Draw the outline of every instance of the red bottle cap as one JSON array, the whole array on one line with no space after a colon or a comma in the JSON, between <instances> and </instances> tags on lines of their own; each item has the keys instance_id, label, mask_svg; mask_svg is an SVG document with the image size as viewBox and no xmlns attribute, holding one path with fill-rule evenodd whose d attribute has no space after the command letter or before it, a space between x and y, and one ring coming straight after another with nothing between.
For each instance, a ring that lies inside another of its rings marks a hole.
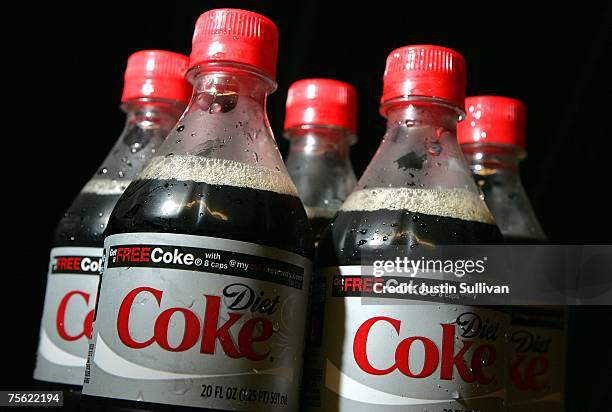
<instances>
[{"instance_id":1,"label":"red bottle cap","mask_svg":"<svg viewBox=\"0 0 612 412\"><path fill-rule=\"evenodd\" d=\"M192 42L192 51L190 57L190 68L213 62L230 62L248 65L261 72L273 80L275 79L278 44L278 29L272 21L262 15L249 11L237 9L215 9L203 13L197 20Z\"/></svg>"},{"instance_id":2,"label":"red bottle cap","mask_svg":"<svg viewBox=\"0 0 612 412\"><path fill-rule=\"evenodd\" d=\"M457 133L459 144L481 143L515 145L521 148L525 148L526 111L526 107L521 101L511 98L496 96L475 96L466 98L465 102L466 110L466 118L458 123Z\"/></svg>"},{"instance_id":3,"label":"red bottle cap","mask_svg":"<svg viewBox=\"0 0 612 412\"><path fill-rule=\"evenodd\" d=\"M185 79L185 74L188 67L188 57L177 53L160 50L141 50L129 56L124 77L124 87L121 102L133 99L140 98L155 98L180 101L187 104L191 98L192 87Z\"/></svg>"},{"instance_id":4,"label":"red bottle cap","mask_svg":"<svg viewBox=\"0 0 612 412\"><path fill-rule=\"evenodd\" d=\"M352 85L340 81L331 79L304 79L293 83L289 88L286 104L286 114L284 126L285 130L295 126L310 125L337 126L347 129L355 135L356 131L357 93Z\"/></svg>"},{"instance_id":5,"label":"red bottle cap","mask_svg":"<svg viewBox=\"0 0 612 412\"><path fill-rule=\"evenodd\" d=\"M383 95L381 99L381 105L392 99L413 96L442 99L462 110L464 102L466 83L466 67L465 60L462 55L455 51L447 48L431 45L416 45L402 47L391 52L387 58L383 81ZM385 115L387 107L381 107L381 114Z\"/></svg>"}]
</instances>

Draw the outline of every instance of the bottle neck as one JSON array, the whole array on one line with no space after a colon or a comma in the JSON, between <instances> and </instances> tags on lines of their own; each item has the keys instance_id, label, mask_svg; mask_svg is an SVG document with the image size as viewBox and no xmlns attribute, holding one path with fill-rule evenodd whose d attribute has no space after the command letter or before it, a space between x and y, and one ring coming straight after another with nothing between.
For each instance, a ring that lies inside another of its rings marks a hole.
<instances>
[{"instance_id":1,"label":"bottle neck","mask_svg":"<svg viewBox=\"0 0 612 412\"><path fill-rule=\"evenodd\" d=\"M153 128L162 129L169 132L185 109L185 104L177 101L157 99L144 99L134 99L124 102L121 107L126 114L126 123L122 135L130 129L135 127L143 130L147 130Z\"/></svg>"},{"instance_id":2,"label":"bottle neck","mask_svg":"<svg viewBox=\"0 0 612 412\"><path fill-rule=\"evenodd\" d=\"M503 174L518 178L519 174L519 164L521 159L524 158L524 152L515 146L509 145L477 144L470 144L466 145L462 145L462 150L470 168L475 175L480 175Z\"/></svg>"},{"instance_id":3,"label":"bottle neck","mask_svg":"<svg viewBox=\"0 0 612 412\"><path fill-rule=\"evenodd\" d=\"M293 127L287 131L286 136L290 141L290 148L286 163L288 171L306 208L309 218L331 218L339 208L356 184L356 177L350 161L350 145L354 139L350 132L344 128L315 126Z\"/></svg>"},{"instance_id":4,"label":"bottle neck","mask_svg":"<svg viewBox=\"0 0 612 412\"><path fill-rule=\"evenodd\" d=\"M217 67L212 65L193 73L194 94L189 110L203 110L211 114L231 112L241 100L249 100L251 110L257 110L265 117L267 94L275 88L274 83L269 79L251 72L235 67Z\"/></svg>"},{"instance_id":5,"label":"bottle neck","mask_svg":"<svg viewBox=\"0 0 612 412\"><path fill-rule=\"evenodd\" d=\"M333 157L343 160L348 160L350 152L349 148L353 142L354 138L348 130L331 126L323 126L306 125L292 128L286 132L286 136L290 143L289 152L289 156L312 157L325 155Z\"/></svg>"},{"instance_id":6,"label":"bottle neck","mask_svg":"<svg viewBox=\"0 0 612 412\"><path fill-rule=\"evenodd\" d=\"M432 102L424 101L422 102L416 102L400 104L396 106L392 106L387 109L387 131L404 127L408 128L417 127L431 127L440 128L439 133L441 138L443 134L450 135L455 135L459 118L456 110L451 107Z\"/></svg>"}]
</instances>

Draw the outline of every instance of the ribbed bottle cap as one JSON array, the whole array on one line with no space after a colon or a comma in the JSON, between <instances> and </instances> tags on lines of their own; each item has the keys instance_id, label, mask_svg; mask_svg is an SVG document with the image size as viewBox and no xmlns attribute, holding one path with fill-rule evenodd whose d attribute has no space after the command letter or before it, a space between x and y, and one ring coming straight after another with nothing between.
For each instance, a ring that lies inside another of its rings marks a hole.
<instances>
[{"instance_id":1,"label":"ribbed bottle cap","mask_svg":"<svg viewBox=\"0 0 612 412\"><path fill-rule=\"evenodd\" d=\"M138 98L156 98L180 101L187 104L191 96L192 88L185 78L185 74L188 67L188 57L174 52L159 50L145 50L136 52L129 56L124 77L124 87L121 102Z\"/></svg>"},{"instance_id":2,"label":"ribbed bottle cap","mask_svg":"<svg viewBox=\"0 0 612 412\"><path fill-rule=\"evenodd\" d=\"M278 47L278 30L275 24L266 17L256 13L244 10L227 8L211 10L204 13L197 20L192 42L192 51L190 57L190 64L191 68L207 63L216 62L231 62L249 65L274 80L276 71L276 63Z\"/></svg>"},{"instance_id":3,"label":"ribbed bottle cap","mask_svg":"<svg viewBox=\"0 0 612 412\"><path fill-rule=\"evenodd\" d=\"M385 115L384 103L397 98L416 96L446 100L450 104L462 109L464 101L466 84L466 65L463 56L456 51L443 47L431 45L414 45L399 48L391 52L387 59L383 82L383 94L381 100L381 113Z\"/></svg>"},{"instance_id":4,"label":"ribbed bottle cap","mask_svg":"<svg viewBox=\"0 0 612 412\"><path fill-rule=\"evenodd\" d=\"M524 149L525 145L526 113L526 106L521 101L512 98L497 96L475 96L466 98L465 103L466 115L465 119L458 123L457 132L459 144L484 143L514 145Z\"/></svg>"},{"instance_id":5,"label":"ribbed bottle cap","mask_svg":"<svg viewBox=\"0 0 612 412\"><path fill-rule=\"evenodd\" d=\"M285 130L295 126L308 125L337 126L347 129L354 134L356 133L357 123L356 115L357 111L357 92L350 84L332 79L303 79L292 84L289 89L286 105L286 113L284 126Z\"/></svg>"}]
</instances>

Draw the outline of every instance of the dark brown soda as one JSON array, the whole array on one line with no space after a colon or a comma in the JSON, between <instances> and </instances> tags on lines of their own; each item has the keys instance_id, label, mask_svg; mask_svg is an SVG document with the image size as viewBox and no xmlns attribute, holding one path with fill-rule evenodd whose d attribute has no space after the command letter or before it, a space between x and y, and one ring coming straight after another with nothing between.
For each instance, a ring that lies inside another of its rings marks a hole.
<instances>
[{"instance_id":1,"label":"dark brown soda","mask_svg":"<svg viewBox=\"0 0 612 412\"><path fill-rule=\"evenodd\" d=\"M501 235L496 225L486 223L401 210L380 209L372 211L340 211L322 238L318 250L318 267L341 265L360 265L369 263L362 260L366 255L368 259L394 259L398 256L409 256L414 248L418 246L486 244L499 244L503 242Z\"/></svg>"},{"instance_id":2,"label":"dark brown soda","mask_svg":"<svg viewBox=\"0 0 612 412\"><path fill-rule=\"evenodd\" d=\"M66 212L60 221L55 232L53 243L55 247L66 246L93 247L101 247L103 243L103 235L102 235L114 206L119 198L121 194L111 195L105 195L94 193L82 192L77 197Z\"/></svg>"},{"instance_id":3,"label":"dark brown soda","mask_svg":"<svg viewBox=\"0 0 612 412\"><path fill-rule=\"evenodd\" d=\"M171 180L137 180L128 187L113 211L105 235L136 232L176 233L223 238L248 242L282 249L312 258L312 240L307 217L298 197L271 191L224 185L212 185L201 182ZM169 201L175 204L171 213L166 208Z\"/></svg>"},{"instance_id":4,"label":"dark brown soda","mask_svg":"<svg viewBox=\"0 0 612 412\"><path fill-rule=\"evenodd\" d=\"M549 243L546 240L524 236L504 236L504 243L510 245L544 245Z\"/></svg>"},{"instance_id":5,"label":"dark brown soda","mask_svg":"<svg viewBox=\"0 0 612 412\"><path fill-rule=\"evenodd\" d=\"M313 233L314 241L314 245L318 245L325 230L329 225L333 219L332 217L311 217L309 220Z\"/></svg>"}]
</instances>

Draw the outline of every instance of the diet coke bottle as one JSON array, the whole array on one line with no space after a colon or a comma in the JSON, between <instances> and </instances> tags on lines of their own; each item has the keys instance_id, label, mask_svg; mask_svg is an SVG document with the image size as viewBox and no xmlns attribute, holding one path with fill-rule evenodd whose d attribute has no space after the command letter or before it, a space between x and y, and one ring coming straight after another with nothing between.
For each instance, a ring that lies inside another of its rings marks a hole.
<instances>
[{"instance_id":1,"label":"diet coke bottle","mask_svg":"<svg viewBox=\"0 0 612 412\"><path fill-rule=\"evenodd\" d=\"M459 142L477 184L483 193L487 204L494 216L507 244L521 244L546 243L546 237L530 204L520 179L519 170L519 161L526 156L525 145L526 107L521 101L505 97L493 96L475 96L466 98L466 118L458 124L457 130Z\"/></svg>"},{"instance_id":2,"label":"diet coke bottle","mask_svg":"<svg viewBox=\"0 0 612 412\"><path fill-rule=\"evenodd\" d=\"M315 244L317 244L320 236L355 185L356 177L350 161L350 146L356 142L356 129L357 95L355 89L350 84L330 79L305 79L293 83L289 88L286 106L285 128L285 136L290 142L289 154L287 158L287 166L289 173L297 187L315 235Z\"/></svg>"},{"instance_id":3,"label":"diet coke bottle","mask_svg":"<svg viewBox=\"0 0 612 412\"><path fill-rule=\"evenodd\" d=\"M458 139L476 182L484 194L486 202L501 230L507 244L542 244L546 242L546 237L530 204L520 179L519 162L525 155L526 106L519 100L497 96L475 96L466 98L466 118L458 124ZM516 306L512 307L512 321L509 329L507 392L509 411L563 411L563 394L565 374L565 343L566 310L562 307L549 305L536 307Z\"/></svg>"},{"instance_id":4,"label":"diet coke bottle","mask_svg":"<svg viewBox=\"0 0 612 412\"><path fill-rule=\"evenodd\" d=\"M375 262L416 257L421 249L436 250L440 245L499 244L502 239L494 220L476 188L457 142L456 125L462 115L466 80L465 60L458 52L438 46L419 45L397 48L388 57L384 76L381 114L387 118L387 130L380 147L353 191L346 200L318 246L318 275L325 286L323 329L321 356L315 366L320 368L309 402L310 406L328 411L449 411L497 411L504 407L503 383L504 378L503 343L509 317L504 311L491 307L479 307L448 304L433 304L405 295L376 299L372 305L360 293L370 289L362 276Z\"/></svg>"},{"instance_id":5,"label":"diet coke bottle","mask_svg":"<svg viewBox=\"0 0 612 412\"><path fill-rule=\"evenodd\" d=\"M122 108L127 114L125 127L118 140L102 164L74 200L59 223L55 232L51 253L36 365L34 373L35 386L39 388L65 390L65 407L78 399L84 375L89 338L90 338L103 251L103 233L112 210L119 197L137 174L152 157L176 122L189 100L192 89L183 77L189 63L186 56L166 51L146 50L133 53L128 60L122 99Z\"/></svg>"},{"instance_id":6,"label":"diet coke bottle","mask_svg":"<svg viewBox=\"0 0 612 412\"><path fill-rule=\"evenodd\" d=\"M273 22L257 13L233 9L217 9L202 14L195 25L188 77L195 87L190 105L147 168L131 183L116 205L105 233L105 263L83 392L87 410L179 410L197 408L229 410L244 409L297 410L307 302L311 274L312 236L306 213L284 165L268 123L265 107L267 94L274 91L278 32Z\"/></svg>"}]
</instances>

